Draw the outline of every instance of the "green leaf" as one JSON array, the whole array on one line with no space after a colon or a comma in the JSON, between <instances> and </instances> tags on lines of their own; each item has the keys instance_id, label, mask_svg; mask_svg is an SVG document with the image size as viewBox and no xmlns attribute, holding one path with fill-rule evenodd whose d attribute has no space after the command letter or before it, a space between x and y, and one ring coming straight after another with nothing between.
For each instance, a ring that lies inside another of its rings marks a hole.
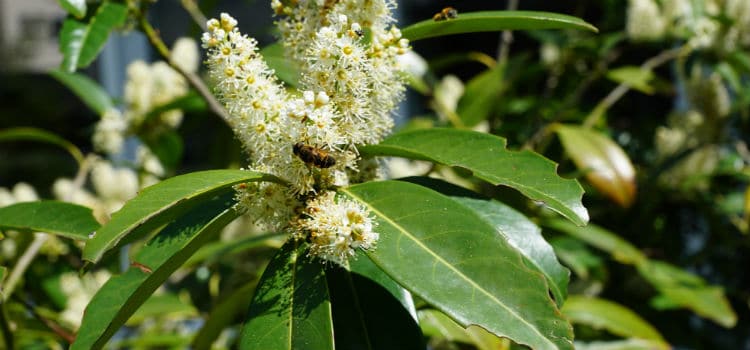
<instances>
[{"instance_id":1,"label":"green leaf","mask_svg":"<svg viewBox=\"0 0 750 350\"><path fill-rule=\"evenodd\" d=\"M510 349L506 340L500 338L478 326L471 326L464 328L457 324L446 315L436 310L428 309L419 311L419 316L420 324L425 335L430 337L444 339L448 341L465 343L474 345L479 350L487 350Z\"/></svg>"},{"instance_id":2,"label":"green leaf","mask_svg":"<svg viewBox=\"0 0 750 350\"><path fill-rule=\"evenodd\" d=\"M114 106L112 100L105 90L96 82L83 74L77 73L71 73L60 70L52 70L49 74L54 78L74 92L87 106L100 115Z\"/></svg>"},{"instance_id":3,"label":"green leaf","mask_svg":"<svg viewBox=\"0 0 750 350\"><path fill-rule=\"evenodd\" d=\"M359 149L363 156L393 156L430 161L452 166L462 167L473 172L475 176L496 185L504 185L514 188L533 200L543 202L551 209L559 213L579 225L584 225L589 219L587 210L581 203L583 190L578 182L572 179L563 179L556 174L556 164L540 155L529 151L514 152L506 149L506 140L492 135L463 130L437 128L416 130L394 134L377 145L364 146Z\"/></svg>"},{"instance_id":4,"label":"green leaf","mask_svg":"<svg viewBox=\"0 0 750 350\"><path fill-rule=\"evenodd\" d=\"M269 349L280 350L284 349L317 350L334 349L334 339L332 314L325 274L322 263L314 260L306 253L304 245L300 246L295 240L291 239L280 250L267 267L255 292L246 321L240 336L239 349Z\"/></svg>"},{"instance_id":5,"label":"green leaf","mask_svg":"<svg viewBox=\"0 0 750 350\"><path fill-rule=\"evenodd\" d=\"M122 25L126 19L128 10L125 5L113 2L105 1L97 10L95 14L87 24L71 18L66 19L63 24L60 34L60 50L63 54L63 60L61 69L68 72L73 72L78 68L82 68L88 66L97 56L106 42L111 31L115 28Z\"/></svg>"},{"instance_id":6,"label":"green leaf","mask_svg":"<svg viewBox=\"0 0 750 350\"><path fill-rule=\"evenodd\" d=\"M263 48L260 52L261 55L270 68L274 70L277 77L284 82L293 87L298 86L300 73L296 63L293 61L285 54L283 45L277 42Z\"/></svg>"},{"instance_id":7,"label":"green leaf","mask_svg":"<svg viewBox=\"0 0 750 350\"><path fill-rule=\"evenodd\" d=\"M94 219L90 208L70 203L48 200L50 201L23 202L0 208L0 229L6 229L22 231L43 232L57 235L77 240L87 240L90 234L99 228L100 224Z\"/></svg>"},{"instance_id":8,"label":"green leaf","mask_svg":"<svg viewBox=\"0 0 750 350\"><path fill-rule=\"evenodd\" d=\"M567 300L562 310L565 315L575 324L584 324L596 329L604 329L613 334L625 338L636 338L655 341L659 346L657 349L668 349L670 348L660 333L649 323L631 310L619 304L604 299L574 295Z\"/></svg>"},{"instance_id":9,"label":"green leaf","mask_svg":"<svg viewBox=\"0 0 750 350\"><path fill-rule=\"evenodd\" d=\"M572 237L560 236L550 240L550 243L554 249L556 255L562 263L569 267L577 275L583 279L588 279L591 270L602 268L603 263L602 259L591 251L588 246L579 240Z\"/></svg>"},{"instance_id":10,"label":"green leaf","mask_svg":"<svg viewBox=\"0 0 750 350\"><path fill-rule=\"evenodd\" d=\"M245 237L233 240L212 242L204 246L189 259L186 263L188 267L199 263L210 264L221 258L231 257L233 255L250 249L259 246L265 245L277 248L282 244L279 243L279 237L287 235L282 233L272 233L255 236ZM271 242L268 240L274 240Z\"/></svg>"},{"instance_id":11,"label":"green leaf","mask_svg":"<svg viewBox=\"0 0 750 350\"><path fill-rule=\"evenodd\" d=\"M583 342L576 341L575 344L576 350L653 350L664 349L664 345L650 340L638 339L625 339L627 340L605 341ZM669 349L668 345L666 349Z\"/></svg>"},{"instance_id":12,"label":"green leaf","mask_svg":"<svg viewBox=\"0 0 750 350\"><path fill-rule=\"evenodd\" d=\"M645 278L674 306L687 308L699 315L709 319L726 328L733 328L737 322L737 317L725 295L723 288L709 285L700 277L685 271L673 265L657 261L646 261L638 266L639 273Z\"/></svg>"},{"instance_id":13,"label":"green leaf","mask_svg":"<svg viewBox=\"0 0 750 350\"><path fill-rule=\"evenodd\" d=\"M654 79L654 75L653 71L636 66L624 66L609 70L606 75L608 79L618 83L624 83L634 89L649 95L653 94L654 89L651 83Z\"/></svg>"},{"instance_id":14,"label":"green leaf","mask_svg":"<svg viewBox=\"0 0 750 350\"><path fill-rule=\"evenodd\" d=\"M390 291L384 288L378 283L368 278L336 266L326 270L326 276L332 304L335 342L337 349L381 349L385 350L396 349L425 349L425 344L416 319Z\"/></svg>"},{"instance_id":15,"label":"green leaf","mask_svg":"<svg viewBox=\"0 0 750 350\"><path fill-rule=\"evenodd\" d=\"M186 303L174 294L163 294L159 295L153 295L146 300L132 315L125 324L135 326L140 324L150 318L160 317L177 318L190 318L198 316L198 311L193 305Z\"/></svg>"},{"instance_id":16,"label":"green leaf","mask_svg":"<svg viewBox=\"0 0 750 350\"><path fill-rule=\"evenodd\" d=\"M470 80L467 84L463 95L459 101L457 108L457 113L466 127L472 127L487 119L493 111L493 108L507 86L504 81L505 65L496 65L494 68L486 70Z\"/></svg>"},{"instance_id":17,"label":"green leaf","mask_svg":"<svg viewBox=\"0 0 750 350\"><path fill-rule=\"evenodd\" d=\"M459 197L455 197L454 200L471 209L488 224L494 228L498 234L519 252L521 253L528 265L544 275L559 307L563 304L567 296L567 289L570 272L559 263L552 248L541 235L541 229L522 214L510 207L497 201L490 201Z\"/></svg>"},{"instance_id":18,"label":"green leaf","mask_svg":"<svg viewBox=\"0 0 750 350\"><path fill-rule=\"evenodd\" d=\"M87 9L86 0L58 0L58 2L65 11L79 19L85 16Z\"/></svg>"},{"instance_id":19,"label":"green leaf","mask_svg":"<svg viewBox=\"0 0 750 350\"><path fill-rule=\"evenodd\" d=\"M634 265L647 260L640 250L614 233L593 224L589 224L584 227L575 226L563 220L555 219L551 219L542 222L542 226L550 228L568 234L610 254L613 258L621 263Z\"/></svg>"},{"instance_id":20,"label":"green leaf","mask_svg":"<svg viewBox=\"0 0 750 350\"><path fill-rule=\"evenodd\" d=\"M557 124L552 128L559 136L565 150L579 169L584 171L589 182L601 192L623 207L628 207L633 203L636 193L635 170L629 158L619 145L607 136L596 131L580 127Z\"/></svg>"},{"instance_id":21,"label":"green leaf","mask_svg":"<svg viewBox=\"0 0 750 350\"><path fill-rule=\"evenodd\" d=\"M233 191L232 186L241 183L259 181L280 181L274 177L250 171L238 170L212 170L187 174L171 178L145 189L135 198L127 202L120 210L113 214L112 219L98 231L94 237L88 241L83 251L83 259L96 264L101 259L105 252L119 245L124 238L129 235L139 236L148 233L188 211L193 207L212 197Z\"/></svg>"},{"instance_id":22,"label":"green leaf","mask_svg":"<svg viewBox=\"0 0 750 350\"><path fill-rule=\"evenodd\" d=\"M476 324L499 336L506 337L536 349L572 349L572 329L549 296L544 276L526 266L521 255L497 233L493 227L487 224L471 210L445 196L421 186L399 181L380 181L352 186L339 191L366 205L378 223L377 230L380 234L377 249L367 252L372 261L401 285L451 317L463 326Z\"/></svg>"},{"instance_id":23,"label":"green leaf","mask_svg":"<svg viewBox=\"0 0 750 350\"><path fill-rule=\"evenodd\" d=\"M249 297L255 289L258 281L255 279L233 291L228 295L219 298L219 303L212 308L204 324L192 340L191 349L196 350L210 350L213 343L220 335L223 330L232 323L235 318L246 310L250 304L251 298Z\"/></svg>"},{"instance_id":24,"label":"green leaf","mask_svg":"<svg viewBox=\"0 0 750 350\"><path fill-rule=\"evenodd\" d=\"M457 18L443 21L425 20L402 29L403 36L411 41L454 34L511 30L569 29L578 29L599 32L594 26L576 17L555 13L531 11L483 11L479 12L459 13Z\"/></svg>"},{"instance_id":25,"label":"green leaf","mask_svg":"<svg viewBox=\"0 0 750 350\"><path fill-rule=\"evenodd\" d=\"M0 130L0 142L19 141L31 141L47 143L60 147L67 151L77 161L79 165L83 163L84 157L81 151L76 146L65 139L57 135L41 129L25 127L19 127Z\"/></svg>"},{"instance_id":26,"label":"green leaf","mask_svg":"<svg viewBox=\"0 0 750 350\"><path fill-rule=\"evenodd\" d=\"M363 255L349 261L349 270L353 273L355 273L371 280L389 292L392 296L402 304L403 308L409 312L416 322L418 319L417 312L410 292L394 281L365 255Z\"/></svg>"},{"instance_id":27,"label":"green leaf","mask_svg":"<svg viewBox=\"0 0 750 350\"><path fill-rule=\"evenodd\" d=\"M71 350L84 349L101 349L109 339L169 276L178 268L199 248L207 242L239 214L233 209L226 209L232 205L230 193L195 208L170 224L154 237L141 249L128 270L124 274L111 277L95 295L87 307L76 340L71 346Z\"/></svg>"}]
</instances>

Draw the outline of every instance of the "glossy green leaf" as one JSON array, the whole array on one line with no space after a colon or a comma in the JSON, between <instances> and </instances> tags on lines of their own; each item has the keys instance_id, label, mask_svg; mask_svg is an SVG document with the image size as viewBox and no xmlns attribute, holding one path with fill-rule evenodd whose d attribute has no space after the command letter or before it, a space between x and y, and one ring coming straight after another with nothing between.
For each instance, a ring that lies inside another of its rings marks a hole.
<instances>
[{"instance_id":1,"label":"glossy green leaf","mask_svg":"<svg viewBox=\"0 0 750 350\"><path fill-rule=\"evenodd\" d=\"M650 324L633 311L617 303L603 299L576 295L569 298L566 302L562 310L565 315L575 324L583 324L596 329L603 329L615 335L625 338L635 338L651 340L660 345L657 349L668 349L670 348L660 333Z\"/></svg>"},{"instance_id":2,"label":"glossy green leaf","mask_svg":"<svg viewBox=\"0 0 750 350\"><path fill-rule=\"evenodd\" d=\"M503 336L536 349L572 349L572 329L549 296L547 283L542 275L526 266L521 255L489 225L469 209L447 197L424 187L400 181L381 181L356 185L339 191L367 206L378 223L377 229L380 234L377 249L366 252L372 261L401 285L451 317L463 326L476 324L499 336Z\"/></svg>"},{"instance_id":3,"label":"glossy green leaf","mask_svg":"<svg viewBox=\"0 0 750 350\"><path fill-rule=\"evenodd\" d=\"M258 349L267 349L282 350L297 349L301 350L312 349L321 350L334 349L334 341L332 312L323 264L319 261L315 260L306 253L304 245L300 245L294 240L289 240L271 261L264 272L251 303L250 310L240 336L239 349L243 350Z\"/></svg>"},{"instance_id":4,"label":"glossy green leaf","mask_svg":"<svg viewBox=\"0 0 750 350\"><path fill-rule=\"evenodd\" d=\"M275 43L265 47L260 51L261 55L270 68L274 70L276 76L284 82L293 87L298 86L300 73L296 63L293 61L285 54L283 46L281 43Z\"/></svg>"},{"instance_id":5,"label":"glossy green leaf","mask_svg":"<svg viewBox=\"0 0 750 350\"><path fill-rule=\"evenodd\" d=\"M647 260L640 250L614 233L593 224L589 224L584 227L573 225L563 220L556 219L552 219L542 222L543 226L568 234L610 254L616 260L622 263L629 264L637 264Z\"/></svg>"},{"instance_id":6,"label":"glossy green leaf","mask_svg":"<svg viewBox=\"0 0 750 350\"><path fill-rule=\"evenodd\" d=\"M349 261L349 270L352 272L362 276L371 280L389 292L395 299L400 301L404 309L408 311L415 320L418 320L416 308L411 293L400 285L394 281L365 255L363 255Z\"/></svg>"},{"instance_id":7,"label":"glossy green leaf","mask_svg":"<svg viewBox=\"0 0 750 350\"><path fill-rule=\"evenodd\" d=\"M646 261L638 266L639 273L645 278L670 302L676 307L682 307L687 308L699 315L707 318L727 328L733 328L737 322L737 315L733 310L726 296L722 287L709 285L699 276L689 273L673 265L657 261Z\"/></svg>"},{"instance_id":8,"label":"glossy green leaf","mask_svg":"<svg viewBox=\"0 0 750 350\"><path fill-rule=\"evenodd\" d=\"M589 182L601 192L623 207L628 207L633 203L636 193L635 170L629 158L619 145L605 135L593 130L581 127L558 124L553 129L557 133L566 152L580 170L584 171Z\"/></svg>"},{"instance_id":9,"label":"glossy green leaf","mask_svg":"<svg viewBox=\"0 0 750 350\"><path fill-rule=\"evenodd\" d=\"M41 129L25 127L19 127L0 130L0 142L23 141L31 141L47 143L60 147L67 151L80 164L84 162L84 157L81 151L76 146L65 139L57 135Z\"/></svg>"},{"instance_id":10,"label":"glossy green leaf","mask_svg":"<svg viewBox=\"0 0 750 350\"><path fill-rule=\"evenodd\" d=\"M0 208L0 229L6 229L22 231L43 232L57 235L77 240L87 240L90 235L101 226L93 216L90 208L70 203L47 200L33 202L23 202Z\"/></svg>"},{"instance_id":11,"label":"glossy green leaf","mask_svg":"<svg viewBox=\"0 0 750 350\"><path fill-rule=\"evenodd\" d=\"M97 56L106 42L110 33L113 29L122 25L126 19L128 10L125 5L113 2L105 1L99 7L88 23L81 22L71 18L66 19L63 23L60 35L60 50L63 54L62 70L70 72L74 72L78 68L82 68L88 66Z\"/></svg>"},{"instance_id":12,"label":"glossy green leaf","mask_svg":"<svg viewBox=\"0 0 750 350\"><path fill-rule=\"evenodd\" d=\"M637 66L624 66L609 70L606 74L607 78L618 83L622 83L626 84L632 88L646 94L653 94L655 88L650 84L654 78L654 72Z\"/></svg>"},{"instance_id":13,"label":"glossy green leaf","mask_svg":"<svg viewBox=\"0 0 750 350\"><path fill-rule=\"evenodd\" d=\"M131 326L136 326L150 318L164 317L171 318L193 318L198 316L198 311L192 304L183 302L178 295L167 293L164 294L153 295L146 300L130 317L125 324Z\"/></svg>"},{"instance_id":14,"label":"glossy green leaf","mask_svg":"<svg viewBox=\"0 0 750 350\"><path fill-rule=\"evenodd\" d=\"M275 177L250 171L238 170L212 170L191 173L171 178L142 190L138 196L125 204L122 209L114 213L110 221L99 230L93 238L88 241L83 251L83 259L95 263L99 261L105 252L117 246L126 236L146 234L167 223L209 198L233 191L232 186L243 182L266 181L279 181Z\"/></svg>"},{"instance_id":15,"label":"glossy green leaf","mask_svg":"<svg viewBox=\"0 0 750 350\"><path fill-rule=\"evenodd\" d=\"M232 205L231 194L226 194L195 208L167 226L144 246L132 261L129 269L124 274L111 277L95 295L88 305L75 341L71 346L71 350L84 349L101 349L109 339L172 273L178 268L201 246L207 242L239 214L233 209L226 209Z\"/></svg>"},{"instance_id":16,"label":"glossy green leaf","mask_svg":"<svg viewBox=\"0 0 750 350\"><path fill-rule=\"evenodd\" d=\"M256 236L244 237L238 239L223 241L225 240L218 241L205 245L186 262L186 266L191 266L199 263L210 264L216 260L234 255L252 248L264 245L277 248L281 247L280 239L287 235L284 233L272 233L270 234L264 234Z\"/></svg>"},{"instance_id":17,"label":"glossy green leaf","mask_svg":"<svg viewBox=\"0 0 750 350\"><path fill-rule=\"evenodd\" d=\"M465 343L474 345L479 350L489 350L508 349L507 339L500 338L478 326L470 326L467 328L463 328L444 314L436 310L431 309L419 310L419 316L420 324L425 335L434 338L438 338L448 341Z\"/></svg>"},{"instance_id":18,"label":"glossy green leaf","mask_svg":"<svg viewBox=\"0 0 750 350\"><path fill-rule=\"evenodd\" d=\"M430 19L419 22L402 29L403 36L411 41L440 36L455 34L509 30L570 29L588 30L594 32L598 31L594 26L576 17L555 13L531 11L484 11L480 12L459 13L457 18L441 21Z\"/></svg>"},{"instance_id":19,"label":"glossy green leaf","mask_svg":"<svg viewBox=\"0 0 750 350\"><path fill-rule=\"evenodd\" d=\"M497 65L490 69L486 70L470 80L466 85L465 91L458 104L456 111L466 127L472 127L487 119L493 111L493 109L504 90L507 86L504 81L505 66L501 65Z\"/></svg>"},{"instance_id":20,"label":"glossy green leaf","mask_svg":"<svg viewBox=\"0 0 750 350\"><path fill-rule=\"evenodd\" d=\"M576 341L575 346L576 350L656 350L665 349L663 344L649 340L639 339L625 339L627 340L605 341L583 342ZM665 348L669 350L669 347Z\"/></svg>"},{"instance_id":21,"label":"glossy green leaf","mask_svg":"<svg viewBox=\"0 0 750 350\"><path fill-rule=\"evenodd\" d=\"M522 214L510 207L497 201L490 201L459 197L455 197L454 200L471 209L488 224L495 228L496 232L519 252L524 256L526 263L544 275L559 307L561 307L567 296L567 289L570 272L559 263L552 248L541 234L541 229Z\"/></svg>"},{"instance_id":22,"label":"glossy green leaf","mask_svg":"<svg viewBox=\"0 0 750 350\"><path fill-rule=\"evenodd\" d=\"M392 156L431 161L447 165L461 167L472 171L475 176L496 185L504 185L514 188L533 200L543 202L551 209L559 213L579 225L584 225L588 220L588 212L581 202L584 190L576 180L562 178L556 174L556 164L540 155L529 151L514 152L506 149L506 140L492 135L471 131L439 128L406 131L392 135L377 145L360 147L361 154L365 156Z\"/></svg>"},{"instance_id":23,"label":"glossy green leaf","mask_svg":"<svg viewBox=\"0 0 750 350\"><path fill-rule=\"evenodd\" d=\"M79 19L85 16L87 9L86 0L57 0L58 3L65 11Z\"/></svg>"},{"instance_id":24,"label":"glossy green leaf","mask_svg":"<svg viewBox=\"0 0 750 350\"><path fill-rule=\"evenodd\" d=\"M100 115L114 106L113 101L104 89L98 83L86 76L80 73L72 73L59 70L52 70L49 74L54 78L67 87L87 105L91 109Z\"/></svg>"},{"instance_id":25,"label":"glossy green leaf","mask_svg":"<svg viewBox=\"0 0 750 350\"><path fill-rule=\"evenodd\" d=\"M378 283L357 273L352 273L340 267L329 267L326 272L326 276L332 304L335 344L338 349L381 349L385 350L398 349L425 349L421 331L416 319L390 291L384 288Z\"/></svg>"},{"instance_id":26,"label":"glossy green leaf","mask_svg":"<svg viewBox=\"0 0 750 350\"><path fill-rule=\"evenodd\" d=\"M220 297L218 303L211 310L207 317L205 322L193 339L191 345L193 350L210 350L213 343L220 335L225 328L232 324L233 320L247 310L251 300L250 296L255 289L258 281L257 279L243 285L239 288L233 291L228 295Z\"/></svg>"}]
</instances>

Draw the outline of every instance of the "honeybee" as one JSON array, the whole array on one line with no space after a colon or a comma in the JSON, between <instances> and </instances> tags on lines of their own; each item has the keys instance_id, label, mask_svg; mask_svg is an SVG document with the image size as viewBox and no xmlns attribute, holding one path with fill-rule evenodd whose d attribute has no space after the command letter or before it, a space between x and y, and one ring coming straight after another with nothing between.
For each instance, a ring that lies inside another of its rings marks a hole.
<instances>
[{"instance_id":1,"label":"honeybee","mask_svg":"<svg viewBox=\"0 0 750 350\"><path fill-rule=\"evenodd\" d=\"M336 159L325 150L299 142L293 145L293 153L307 164L310 164L319 168L328 168L336 164Z\"/></svg>"},{"instance_id":2,"label":"honeybee","mask_svg":"<svg viewBox=\"0 0 750 350\"><path fill-rule=\"evenodd\" d=\"M433 18L434 21L442 21L450 19L454 19L458 17L458 12L455 8L448 6L450 7L446 7L439 12L434 15Z\"/></svg>"}]
</instances>

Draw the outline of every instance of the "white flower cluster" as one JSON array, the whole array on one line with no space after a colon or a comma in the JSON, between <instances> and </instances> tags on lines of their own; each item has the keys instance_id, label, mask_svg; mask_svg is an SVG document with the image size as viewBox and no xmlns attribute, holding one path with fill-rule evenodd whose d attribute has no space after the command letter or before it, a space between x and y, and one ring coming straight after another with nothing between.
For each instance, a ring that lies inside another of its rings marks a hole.
<instances>
[{"instance_id":1,"label":"white flower cluster","mask_svg":"<svg viewBox=\"0 0 750 350\"><path fill-rule=\"evenodd\" d=\"M151 183L138 178L138 174L134 170L127 168L114 168L110 162L102 160L97 160L92 167L90 179L94 189L94 193L82 188L78 188L70 178L58 178L53 185L52 191L55 197L60 200L65 200L92 208L94 216L101 222L109 221L109 215L122 207L125 202L135 197L138 190Z\"/></svg>"},{"instance_id":2,"label":"white flower cluster","mask_svg":"<svg viewBox=\"0 0 750 350\"><path fill-rule=\"evenodd\" d=\"M305 213L298 221L297 226L299 231L294 234L301 238L308 238L311 244L310 253L325 260L344 265L348 259L355 255L355 249L369 249L373 248L380 235L372 230L376 224L368 215L368 211L361 205L355 201L335 196L334 191L327 191L307 202Z\"/></svg>"},{"instance_id":3,"label":"white flower cluster","mask_svg":"<svg viewBox=\"0 0 750 350\"><path fill-rule=\"evenodd\" d=\"M173 129L179 126L183 117L182 111L177 109L166 111L153 120L145 120L150 111L159 106L170 102L186 94L189 88L185 79L165 62L161 61L150 64L140 60L136 60L127 67L127 80L124 93L125 111L121 112L115 108L105 111L95 129L93 140L95 147L99 150L109 154L116 154L121 152L124 141L128 134L133 133L144 127L144 123L148 123L149 132L157 132L161 129ZM197 44L192 39L180 38L175 43L171 53L175 63L187 72L195 72L198 68L198 53Z\"/></svg>"},{"instance_id":4,"label":"white flower cluster","mask_svg":"<svg viewBox=\"0 0 750 350\"><path fill-rule=\"evenodd\" d=\"M378 173L372 162L361 163L356 146L379 142L392 128L392 112L403 95L404 84L397 58L409 51L409 44L394 25L390 11L396 4L389 0L300 1L289 2L272 1L272 8L283 17L278 22L287 56L300 67L299 92L286 90L259 54L257 41L239 32L236 20L227 14L207 21L207 31L202 38L203 47L208 49L207 67L217 94L231 116L230 125L250 157L251 170L273 174L286 181L286 185L263 183L238 186L238 197L242 206L269 230L291 229L296 232L315 232L316 237L338 236L337 230L345 228L313 229L304 223L316 222L309 209L314 204L323 216L342 214L335 207L332 188L364 181ZM351 254L329 253L331 243L321 238L313 240L312 253L340 263ZM330 214L326 213L325 202L332 205ZM353 248L372 244L349 244ZM343 223L342 218L338 221L328 218L331 223ZM300 213L306 213L305 220L299 218Z\"/></svg>"},{"instance_id":5,"label":"white flower cluster","mask_svg":"<svg viewBox=\"0 0 750 350\"><path fill-rule=\"evenodd\" d=\"M631 39L639 41L651 41L663 39L668 36L686 39L693 48L714 48L724 51L731 51L741 47L750 46L750 2L746 0L708 0L702 1L680 0L629 0L626 30Z\"/></svg>"},{"instance_id":6,"label":"white flower cluster","mask_svg":"<svg viewBox=\"0 0 750 350\"><path fill-rule=\"evenodd\" d=\"M59 282L60 289L66 298L66 304L65 308L60 314L60 321L67 327L75 330L79 328L87 305L96 293L112 275L107 270L101 270L93 273L79 276L78 272L70 272L61 274Z\"/></svg>"}]
</instances>

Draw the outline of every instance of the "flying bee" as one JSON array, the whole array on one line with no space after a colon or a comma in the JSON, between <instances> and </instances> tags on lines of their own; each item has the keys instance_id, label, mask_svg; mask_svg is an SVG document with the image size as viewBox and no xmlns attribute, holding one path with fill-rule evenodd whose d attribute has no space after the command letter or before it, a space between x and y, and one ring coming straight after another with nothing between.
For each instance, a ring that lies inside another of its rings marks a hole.
<instances>
[{"instance_id":1,"label":"flying bee","mask_svg":"<svg viewBox=\"0 0 750 350\"><path fill-rule=\"evenodd\" d=\"M336 164L336 159L325 150L299 142L293 145L293 153L307 164L310 164L319 168L328 168Z\"/></svg>"},{"instance_id":2,"label":"flying bee","mask_svg":"<svg viewBox=\"0 0 750 350\"><path fill-rule=\"evenodd\" d=\"M434 15L433 18L434 21L442 21L452 19L454 19L458 17L458 12L455 8L448 6L450 7L446 7L439 12Z\"/></svg>"}]
</instances>

